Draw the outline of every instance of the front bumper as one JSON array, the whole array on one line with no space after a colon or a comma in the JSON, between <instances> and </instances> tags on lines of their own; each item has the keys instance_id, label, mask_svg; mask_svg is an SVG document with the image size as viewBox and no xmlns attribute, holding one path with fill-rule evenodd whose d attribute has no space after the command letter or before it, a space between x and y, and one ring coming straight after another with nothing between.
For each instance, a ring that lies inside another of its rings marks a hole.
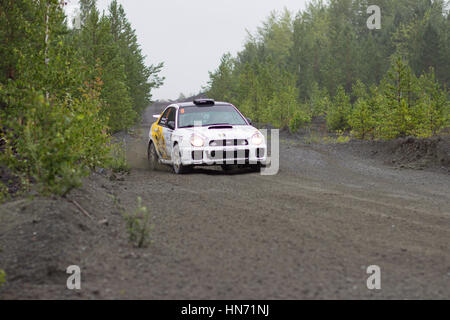
<instances>
[{"instance_id":1,"label":"front bumper","mask_svg":"<svg viewBox=\"0 0 450 320\"><path fill-rule=\"evenodd\" d=\"M231 146L209 147L187 147L181 148L181 160L183 165L218 165L225 164L230 165L260 164L265 165L267 161L267 146L263 144L259 146L252 146L248 145L242 146Z\"/></svg>"}]
</instances>

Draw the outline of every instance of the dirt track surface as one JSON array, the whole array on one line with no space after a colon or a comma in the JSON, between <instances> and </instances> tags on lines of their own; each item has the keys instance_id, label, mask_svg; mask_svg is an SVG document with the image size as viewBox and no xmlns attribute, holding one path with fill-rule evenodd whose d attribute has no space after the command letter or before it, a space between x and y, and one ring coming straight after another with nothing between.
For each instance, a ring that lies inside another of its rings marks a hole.
<instances>
[{"instance_id":1,"label":"dirt track surface","mask_svg":"<svg viewBox=\"0 0 450 320\"><path fill-rule=\"evenodd\" d=\"M71 203L58 199L40 199L6 204L0 207L3 222L0 228L0 267L5 269L9 277L8 285L0 290L0 298L100 298L165 299L372 299L386 298L407 299L419 298L450 299L450 176L443 170L399 170L370 157L354 153L349 146L305 145L285 140L281 145L280 172L272 177L243 171L223 172L216 168L198 169L188 175L174 175L167 167L153 173L145 168L145 138L152 116L163 105L154 105L146 111L143 128L137 137L122 136L128 147L128 155L134 168L122 181L111 181L106 174L94 174L86 180L84 187L70 195L95 217L93 222L78 211ZM154 227L151 246L144 249L133 248L127 241L124 224L117 203L130 210L136 206L139 195L151 211ZM73 263L82 268L82 291L74 292L65 289L65 268ZM381 269L381 290L368 291L366 267L377 264ZM104 218L108 219L108 224L98 224Z\"/></svg>"}]
</instances>

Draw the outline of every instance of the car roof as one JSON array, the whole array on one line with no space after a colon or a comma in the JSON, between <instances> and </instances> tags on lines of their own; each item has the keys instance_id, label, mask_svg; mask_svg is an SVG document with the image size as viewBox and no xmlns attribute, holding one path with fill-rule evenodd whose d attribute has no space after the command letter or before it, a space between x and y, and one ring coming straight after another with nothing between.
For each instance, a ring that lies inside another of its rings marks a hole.
<instances>
[{"instance_id":1,"label":"car roof","mask_svg":"<svg viewBox=\"0 0 450 320\"><path fill-rule=\"evenodd\" d=\"M199 106L193 103L195 102L185 102L181 103L177 103L175 104L176 106L185 108L188 107L197 107ZM210 105L213 106L234 106L231 103L215 101L214 105Z\"/></svg>"}]
</instances>

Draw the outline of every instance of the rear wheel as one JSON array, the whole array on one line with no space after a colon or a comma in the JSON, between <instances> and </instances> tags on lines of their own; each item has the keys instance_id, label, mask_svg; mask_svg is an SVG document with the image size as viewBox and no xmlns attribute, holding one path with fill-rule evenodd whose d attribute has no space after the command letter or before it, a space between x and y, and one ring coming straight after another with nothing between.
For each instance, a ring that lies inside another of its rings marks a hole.
<instances>
[{"instance_id":1,"label":"rear wheel","mask_svg":"<svg viewBox=\"0 0 450 320\"><path fill-rule=\"evenodd\" d=\"M172 151L172 155L173 169L176 174L183 174L189 172L189 171L191 167L183 165L181 159L181 154L180 149L178 144L175 144Z\"/></svg>"},{"instance_id":2,"label":"rear wheel","mask_svg":"<svg viewBox=\"0 0 450 320\"><path fill-rule=\"evenodd\" d=\"M156 170L159 161L155 146L153 142L150 142L148 148L148 163L150 170Z\"/></svg>"}]
</instances>

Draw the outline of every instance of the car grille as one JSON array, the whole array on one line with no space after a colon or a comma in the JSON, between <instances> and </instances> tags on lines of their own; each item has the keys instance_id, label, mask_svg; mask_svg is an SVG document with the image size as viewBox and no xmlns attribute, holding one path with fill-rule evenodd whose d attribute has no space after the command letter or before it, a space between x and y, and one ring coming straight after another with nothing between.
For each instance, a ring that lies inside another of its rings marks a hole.
<instances>
[{"instance_id":1,"label":"car grille","mask_svg":"<svg viewBox=\"0 0 450 320\"><path fill-rule=\"evenodd\" d=\"M244 139L224 139L222 140L214 140L210 141L209 145L212 146L239 146L248 145L248 140Z\"/></svg>"},{"instance_id":2,"label":"car grille","mask_svg":"<svg viewBox=\"0 0 450 320\"><path fill-rule=\"evenodd\" d=\"M196 161L200 161L203 160L203 151L192 151L191 157L192 155L192 160Z\"/></svg>"},{"instance_id":3,"label":"car grille","mask_svg":"<svg viewBox=\"0 0 450 320\"><path fill-rule=\"evenodd\" d=\"M263 148L257 148L256 152L257 158L261 158L264 157L265 153L265 149Z\"/></svg>"},{"instance_id":4,"label":"car grille","mask_svg":"<svg viewBox=\"0 0 450 320\"><path fill-rule=\"evenodd\" d=\"M235 161L238 159L242 159L249 160L250 150L246 149L245 150L223 151L222 150L218 151L211 151L207 152L207 155L208 159L216 161Z\"/></svg>"}]
</instances>

